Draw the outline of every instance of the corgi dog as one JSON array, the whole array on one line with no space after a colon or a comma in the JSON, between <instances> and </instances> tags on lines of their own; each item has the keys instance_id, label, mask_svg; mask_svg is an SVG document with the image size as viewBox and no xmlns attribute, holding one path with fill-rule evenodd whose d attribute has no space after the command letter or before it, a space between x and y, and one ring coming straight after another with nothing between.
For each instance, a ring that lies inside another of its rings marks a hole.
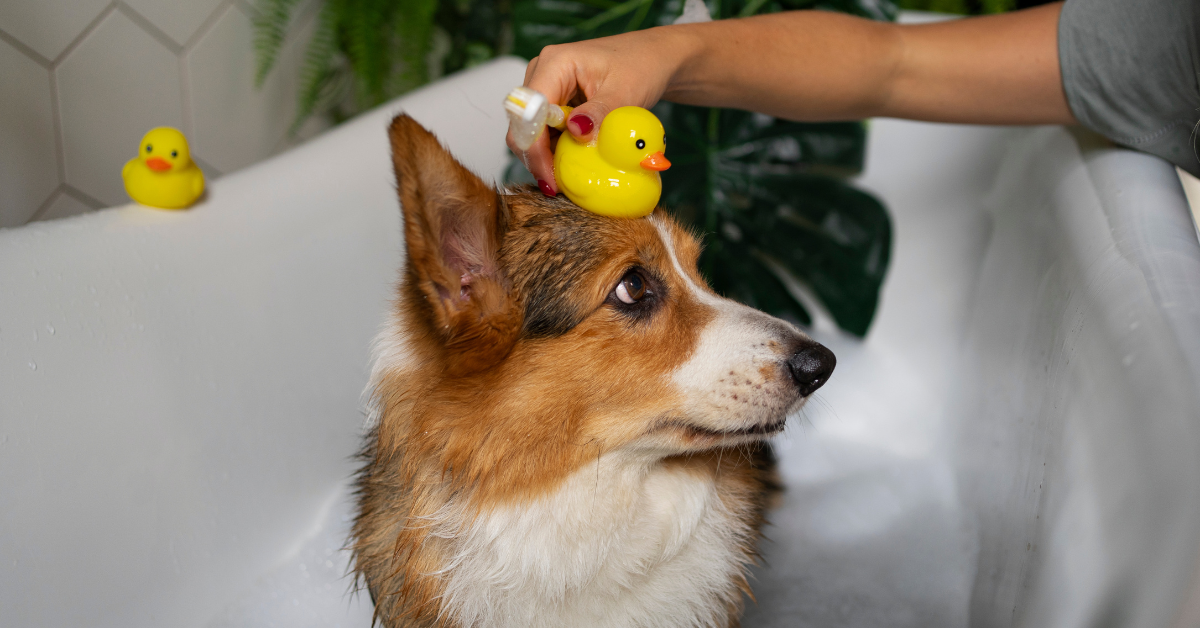
<instances>
[{"instance_id":1,"label":"corgi dog","mask_svg":"<svg viewBox=\"0 0 1200 628\"><path fill-rule=\"evenodd\" d=\"M561 198L547 198L533 188L497 191L462 166L419 124L403 114L390 123L389 134L403 217L406 257L394 310L378 341L370 388L371 420L357 482L358 509L350 539L355 575L375 603L375 620L387 627L736 627L765 510L778 485L768 441L834 370L834 354L788 323L714 294L697 270L698 241L660 209L641 219L610 218L590 213Z\"/></svg>"}]
</instances>

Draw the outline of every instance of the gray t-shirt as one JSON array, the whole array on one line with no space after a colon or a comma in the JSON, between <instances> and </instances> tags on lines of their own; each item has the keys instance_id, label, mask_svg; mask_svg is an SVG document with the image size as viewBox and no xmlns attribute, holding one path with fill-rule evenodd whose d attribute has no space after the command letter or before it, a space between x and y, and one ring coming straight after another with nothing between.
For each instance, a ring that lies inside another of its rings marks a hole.
<instances>
[{"instance_id":1,"label":"gray t-shirt","mask_svg":"<svg viewBox=\"0 0 1200 628\"><path fill-rule=\"evenodd\" d=\"M1164 158L1191 173L1200 177L1200 165L1195 140L1200 111L1200 0L1066 0L1059 22L1059 54L1064 88L1070 108L1078 122L1120 144Z\"/></svg>"}]
</instances>

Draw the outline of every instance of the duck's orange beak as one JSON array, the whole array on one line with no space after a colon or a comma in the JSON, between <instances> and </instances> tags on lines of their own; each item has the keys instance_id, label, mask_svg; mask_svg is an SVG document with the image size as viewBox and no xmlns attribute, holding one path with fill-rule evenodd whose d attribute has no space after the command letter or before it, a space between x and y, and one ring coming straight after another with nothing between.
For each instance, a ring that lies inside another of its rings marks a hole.
<instances>
[{"instance_id":1,"label":"duck's orange beak","mask_svg":"<svg viewBox=\"0 0 1200 628\"><path fill-rule=\"evenodd\" d=\"M160 172L170 170L173 166L167 161L160 157L152 157L146 160L146 165L152 170Z\"/></svg>"},{"instance_id":2,"label":"duck's orange beak","mask_svg":"<svg viewBox=\"0 0 1200 628\"><path fill-rule=\"evenodd\" d=\"M664 171L670 167L670 162L666 159L664 154L660 151L652 154L641 161L640 165L644 168L655 171Z\"/></svg>"}]
</instances>

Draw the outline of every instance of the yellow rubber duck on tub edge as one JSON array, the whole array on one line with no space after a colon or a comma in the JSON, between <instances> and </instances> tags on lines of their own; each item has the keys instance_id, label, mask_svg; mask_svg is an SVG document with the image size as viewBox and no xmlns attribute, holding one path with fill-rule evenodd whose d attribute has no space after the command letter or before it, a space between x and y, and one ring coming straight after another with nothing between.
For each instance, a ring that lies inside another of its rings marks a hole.
<instances>
[{"instance_id":1,"label":"yellow rubber duck on tub edge","mask_svg":"<svg viewBox=\"0 0 1200 628\"><path fill-rule=\"evenodd\" d=\"M591 212L611 217L636 218L650 214L658 204L663 189L659 172L671 167L665 156L665 128L653 113L641 107L627 106L612 110L603 120L598 131L591 141L585 144L578 141L567 131L561 135L555 148L554 171L559 188L571 201Z\"/></svg>"},{"instance_id":2,"label":"yellow rubber duck on tub edge","mask_svg":"<svg viewBox=\"0 0 1200 628\"><path fill-rule=\"evenodd\" d=\"M164 209L184 209L193 204L203 193L205 185L203 172L191 159L188 143L182 132L170 127L159 127L151 130L144 135L139 146L139 156L126 163L121 172L127 193L134 201L147 206Z\"/></svg>"}]
</instances>

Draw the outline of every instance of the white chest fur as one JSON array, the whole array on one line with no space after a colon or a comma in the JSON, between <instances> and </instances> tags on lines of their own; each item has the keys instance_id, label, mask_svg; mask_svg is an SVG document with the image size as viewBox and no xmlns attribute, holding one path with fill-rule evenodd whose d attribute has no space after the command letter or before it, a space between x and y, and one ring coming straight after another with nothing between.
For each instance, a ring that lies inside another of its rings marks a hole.
<instances>
[{"instance_id":1,"label":"white chest fur","mask_svg":"<svg viewBox=\"0 0 1200 628\"><path fill-rule=\"evenodd\" d=\"M445 570L444 610L463 626L529 627L534 626L632 626L681 627L723 625L730 598L741 594L731 586L745 559L737 540L747 538L747 525L726 508L712 479L684 469L632 461L613 454L574 473L559 490L531 504L497 510L465 523L461 515L445 512L436 525L437 533L453 539L454 557Z\"/></svg>"}]
</instances>

